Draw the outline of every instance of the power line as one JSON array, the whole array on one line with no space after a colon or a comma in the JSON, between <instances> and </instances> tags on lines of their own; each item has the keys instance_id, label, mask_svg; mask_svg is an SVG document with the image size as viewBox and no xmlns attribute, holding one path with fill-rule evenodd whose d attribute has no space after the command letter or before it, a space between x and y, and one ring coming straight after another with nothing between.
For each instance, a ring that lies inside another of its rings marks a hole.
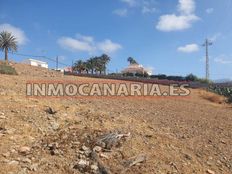
<instances>
[{"instance_id":1,"label":"power line","mask_svg":"<svg viewBox=\"0 0 232 174\"><path fill-rule=\"evenodd\" d=\"M210 77L209 62L208 47L212 45L214 43L211 42L207 39L206 39L204 44L203 45L206 49L206 78L208 81Z\"/></svg>"},{"instance_id":2,"label":"power line","mask_svg":"<svg viewBox=\"0 0 232 174\"><path fill-rule=\"evenodd\" d=\"M56 59L51 58L46 56L40 55L36 55L26 54L20 53L8 52L15 55L26 57L39 58L40 58L48 60L56 63L56 67L58 70L58 63L65 66L71 66L67 64L66 64L62 62L60 62L58 61L58 57L57 55Z\"/></svg>"},{"instance_id":3,"label":"power line","mask_svg":"<svg viewBox=\"0 0 232 174\"><path fill-rule=\"evenodd\" d=\"M46 57L41 55L37 55L23 54L19 53L9 52L10 53L16 55L27 57L36 57L41 58L44 57L42 58Z\"/></svg>"}]
</instances>

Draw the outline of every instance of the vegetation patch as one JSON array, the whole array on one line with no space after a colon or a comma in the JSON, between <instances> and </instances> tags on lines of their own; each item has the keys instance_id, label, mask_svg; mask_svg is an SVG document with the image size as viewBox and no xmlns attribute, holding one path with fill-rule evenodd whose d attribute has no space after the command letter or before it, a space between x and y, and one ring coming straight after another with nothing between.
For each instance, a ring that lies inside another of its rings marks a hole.
<instances>
[{"instance_id":1,"label":"vegetation patch","mask_svg":"<svg viewBox=\"0 0 232 174\"><path fill-rule=\"evenodd\" d=\"M0 66L0 74L16 75L17 75L17 73L15 69L16 68L11 67L11 66L4 63L1 63Z\"/></svg>"},{"instance_id":2,"label":"vegetation patch","mask_svg":"<svg viewBox=\"0 0 232 174\"><path fill-rule=\"evenodd\" d=\"M232 103L232 87L225 87L215 86L211 86L210 85L209 90L220 95L222 95L228 98L228 103Z\"/></svg>"},{"instance_id":3,"label":"vegetation patch","mask_svg":"<svg viewBox=\"0 0 232 174\"><path fill-rule=\"evenodd\" d=\"M160 74L158 75L151 75L150 78L154 78L160 80L165 80L180 81L196 82L198 82L204 84L208 84L212 83L211 81L206 79L197 77L196 75L190 74L184 77L185 76L168 76L164 74Z\"/></svg>"}]
</instances>

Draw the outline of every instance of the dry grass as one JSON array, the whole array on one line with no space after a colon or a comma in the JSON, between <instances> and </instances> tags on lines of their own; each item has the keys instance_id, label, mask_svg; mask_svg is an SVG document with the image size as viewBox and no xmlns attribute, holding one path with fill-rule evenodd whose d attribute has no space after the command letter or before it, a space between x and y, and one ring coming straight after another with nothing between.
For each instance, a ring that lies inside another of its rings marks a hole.
<instances>
[{"instance_id":1,"label":"dry grass","mask_svg":"<svg viewBox=\"0 0 232 174\"><path fill-rule=\"evenodd\" d=\"M225 98L222 96L209 92L205 91L201 91L200 95L202 98L214 103L220 104L225 103Z\"/></svg>"}]
</instances>

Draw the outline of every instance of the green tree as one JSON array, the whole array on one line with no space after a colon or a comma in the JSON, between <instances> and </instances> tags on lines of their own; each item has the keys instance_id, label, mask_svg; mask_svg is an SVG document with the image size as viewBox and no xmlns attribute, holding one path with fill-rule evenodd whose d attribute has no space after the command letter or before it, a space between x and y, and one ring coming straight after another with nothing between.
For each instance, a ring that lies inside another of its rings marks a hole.
<instances>
[{"instance_id":1,"label":"green tree","mask_svg":"<svg viewBox=\"0 0 232 174\"><path fill-rule=\"evenodd\" d=\"M85 69L85 63L81 60L79 60L75 62L73 69L75 71L79 71L77 72L82 73Z\"/></svg>"},{"instance_id":2,"label":"green tree","mask_svg":"<svg viewBox=\"0 0 232 174\"><path fill-rule=\"evenodd\" d=\"M87 66L91 72L91 74L93 74L96 66L96 59L93 57L91 57L91 58L87 60Z\"/></svg>"},{"instance_id":3,"label":"green tree","mask_svg":"<svg viewBox=\"0 0 232 174\"><path fill-rule=\"evenodd\" d=\"M130 57L126 60L131 64L138 64L136 60L134 58Z\"/></svg>"},{"instance_id":4,"label":"green tree","mask_svg":"<svg viewBox=\"0 0 232 174\"><path fill-rule=\"evenodd\" d=\"M106 74L106 66L110 61L111 59L108 55L104 54L101 56L101 61L103 65L104 70L103 68L104 71L104 74Z\"/></svg>"},{"instance_id":5,"label":"green tree","mask_svg":"<svg viewBox=\"0 0 232 174\"><path fill-rule=\"evenodd\" d=\"M95 71L98 72L100 73L98 74L102 74L102 73L104 70L104 65L103 61L101 57L97 57L93 58L95 59Z\"/></svg>"},{"instance_id":6,"label":"green tree","mask_svg":"<svg viewBox=\"0 0 232 174\"><path fill-rule=\"evenodd\" d=\"M2 31L0 34L0 49L5 52L5 61L8 65L8 52L11 51L17 51L17 42L15 37L10 33L6 31Z\"/></svg>"},{"instance_id":7,"label":"green tree","mask_svg":"<svg viewBox=\"0 0 232 174\"><path fill-rule=\"evenodd\" d=\"M189 81L197 81L198 79L198 77L196 75L190 74L186 76L186 80Z\"/></svg>"},{"instance_id":8,"label":"green tree","mask_svg":"<svg viewBox=\"0 0 232 174\"><path fill-rule=\"evenodd\" d=\"M91 74L97 73L102 74L103 71L106 75L106 66L109 62L110 61L110 57L108 55L104 54L100 56L90 57L92 58L90 58L86 61L79 60L77 61L76 62L73 67L73 70L80 72L78 73L83 73L81 72L86 71L88 74L91 70Z\"/></svg>"},{"instance_id":9,"label":"green tree","mask_svg":"<svg viewBox=\"0 0 232 174\"><path fill-rule=\"evenodd\" d=\"M89 62L87 60L85 63L84 61L84 66L85 70L87 73L88 75L90 70L91 70L91 66Z\"/></svg>"}]
</instances>

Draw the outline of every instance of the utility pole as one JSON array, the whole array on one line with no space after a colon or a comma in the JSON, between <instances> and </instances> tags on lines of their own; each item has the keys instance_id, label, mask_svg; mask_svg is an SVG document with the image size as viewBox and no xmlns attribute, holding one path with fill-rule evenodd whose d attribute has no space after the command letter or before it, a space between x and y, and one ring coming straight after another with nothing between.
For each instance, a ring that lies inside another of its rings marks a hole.
<instances>
[{"instance_id":1,"label":"utility pole","mask_svg":"<svg viewBox=\"0 0 232 174\"><path fill-rule=\"evenodd\" d=\"M74 63L72 59L72 63L71 70L73 73L73 69Z\"/></svg>"},{"instance_id":2,"label":"utility pole","mask_svg":"<svg viewBox=\"0 0 232 174\"><path fill-rule=\"evenodd\" d=\"M56 58L56 70L58 70L58 55Z\"/></svg>"},{"instance_id":3,"label":"utility pole","mask_svg":"<svg viewBox=\"0 0 232 174\"><path fill-rule=\"evenodd\" d=\"M206 39L204 44L203 45L206 49L206 68L205 66L206 70L206 80L209 80L210 76L209 64L209 60L208 47L212 45L213 43L207 39Z\"/></svg>"}]
</instances>

